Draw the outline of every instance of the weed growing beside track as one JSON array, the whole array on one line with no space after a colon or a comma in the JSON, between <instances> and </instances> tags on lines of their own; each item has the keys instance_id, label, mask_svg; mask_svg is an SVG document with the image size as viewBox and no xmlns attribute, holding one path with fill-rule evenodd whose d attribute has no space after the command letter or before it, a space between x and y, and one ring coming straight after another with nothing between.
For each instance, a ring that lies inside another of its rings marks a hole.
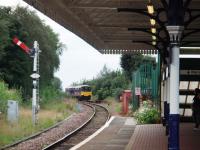
<instances>
[{"instance_id":1,"label":"weed growing beside track","mask_svg":"<svg viewBox=\"0 0 200 150\"><path fill-rule=\"evenodd\" d=\"M76 101L74 100L68 100L60 101L62 100L58 101L53 101L43 106L43 107L39 112L39 118L38 123L36 126L32 125L32 111L30 107L20 107L20 117L17 123L10 124L6 121L6 117L4 116L0 118L0 147L2 147L5 145L10 144L23 138L31 135L51 126L52 126L56 123L63 120L69 116L76 111Z\"/></svg>"}]
</instances>

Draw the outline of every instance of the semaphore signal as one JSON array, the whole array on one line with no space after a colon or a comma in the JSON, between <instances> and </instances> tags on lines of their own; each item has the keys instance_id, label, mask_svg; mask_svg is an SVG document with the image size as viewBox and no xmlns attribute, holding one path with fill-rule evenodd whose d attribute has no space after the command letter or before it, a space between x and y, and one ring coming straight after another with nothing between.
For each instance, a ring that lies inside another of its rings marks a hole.
<instances>
[{"instance_id":1,"label":"semaphore signal","mask_svg":"<svg viewBox=\"0 0 200 150\"><path fill-rule=\"evenodd\" d=\"M14 43L19 46L22 50L28 54L32 53L31 52L31 49L27 46L26 45L26 44L22 42L16 37L14 37L13 40Z\"/></svg>"},{"instance_id":2,"label":"semaphore signal","mask_svg":"<svg viewBox=\"0 0 200 150\"><path fill-rule=\"evenodd\" d=\"M33 80L32 100L32 119L34 126L38 121L38 114L37 116L39 109L39 79L40 75L39 74L39 53L41 52L39 48L39 45L37 41L34 41L34 45L32 49L29 48L26 44L22 42L16 37L14 37L13 40L13 42L21 48L24 52L28 54L32 57L33 57L33 75L32 73L31 77Z\"/></svg>"}]
</instances>

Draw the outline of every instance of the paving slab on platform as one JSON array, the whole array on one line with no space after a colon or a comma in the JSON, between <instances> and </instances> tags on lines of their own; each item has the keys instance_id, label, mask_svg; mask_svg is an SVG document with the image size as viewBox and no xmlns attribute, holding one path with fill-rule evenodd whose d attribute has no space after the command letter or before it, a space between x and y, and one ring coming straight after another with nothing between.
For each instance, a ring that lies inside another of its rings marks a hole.
<instances>
[{"instance_id":1,"label":"paving slab on platform","mask_svg":"<svg viewBox=\"0 0 200 150\"><path fill-rule=\"evenodd\" d=\"M133 119L134 118L121 117L118 117L114 118L108 127L107 127L95 137L84 145L77 149L80 150L124 150L128 143L134 131L136 123Z\"/></svg>"},{"instance_id":2,"label":"paving slab on platform","mask_svg":"<svg viewBox=\"0 0 200 150\"><path fill-rule=\"evenodd\" d=\"M134 133L130 139L130 140L126 148L126 150L167 150L168 148L168 136L165 136L165 128L160 124L156 124L152 125L137 125L135 129ZM190 123L181 123L180 126L180 150L200 150L200 130L196 131L193 130L193 128L194 124Z\"/></svg>"},{"instance_id":3,"label":"paving slab on platform","mask_svg":"<svg viewBox=\"0 0 200 150\"><path fill-rule=\"evenodd\" d=\"M165 135L165 128L161 124L135 125L137 123L132 119L134 118L116 117L105 129L92 139L84 145L78 148L80 150L167 150L168 148L168 136ZM180 126L180 150L200 150L200 130L195 131L193 130L194 124L192 123L181 123Z\"/></svg>"},{"instance_id":4,"label":"paving slab on platform","mask_svg":"<svg viewBox=\"0 0 200 150\"><path fill-rule=\"evenodd\" d=\"M180 149L183 150L200 150L200 130L195 131L193 130L194 124L192 123L182 123L180 126Z\"/></svg>"},{"instance_id":5,"label":"paving slab on platform","mask_svg":"<svg viewBox=\"0 0 200 150\"><path fill-rule=\"evenodd\" d=\"M164 127L160 124L155 124L151 125L137 125L135 129L134 133L130 139L130 141L126 148L126 150L167 150L167 136L165 136L165 131Z\"/></svg>"}]
</instances>

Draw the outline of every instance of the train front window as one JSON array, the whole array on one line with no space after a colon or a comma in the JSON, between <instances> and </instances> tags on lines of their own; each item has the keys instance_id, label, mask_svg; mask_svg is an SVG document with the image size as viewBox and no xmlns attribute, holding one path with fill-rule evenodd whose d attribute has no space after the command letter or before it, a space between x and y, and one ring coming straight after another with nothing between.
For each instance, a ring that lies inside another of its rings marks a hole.
<instances>
[{"instance_id":1,"label":"train front window","mask_svg":"<svg viewBox=\"0 0 200 150\"><path fill-rule=\"evenodd\" d=\"M91 90L91 88L87 86L86 87L82 87L82 90L86 92L90 92Z\"/></svg>"}]
</instances>

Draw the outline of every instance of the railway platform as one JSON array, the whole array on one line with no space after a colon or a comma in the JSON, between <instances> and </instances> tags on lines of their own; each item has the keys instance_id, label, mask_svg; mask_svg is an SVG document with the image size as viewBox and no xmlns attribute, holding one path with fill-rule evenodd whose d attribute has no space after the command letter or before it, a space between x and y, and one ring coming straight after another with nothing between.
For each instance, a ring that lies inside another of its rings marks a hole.
<instances>
[{"instance_id":1,"label":"railway platform","mask_svg":"<svg viewBox=\"0 0 200 150\"><path fill-rule=\"evenodd\" d=\"M114 117L105 127L102 131L97 132L96 135L87 139L81 143L72 148L72 150L78 149L79 150L167 150L168 136L165 136L165 128L160 124L140 125L136 125L136 123L132 118L122 117ZM193 130L193 126L195 126L191 123L181 123L180 126L180 149L183 150L199 150L200 148L200 130Z\"/></svg>"},{"instance_id":2,"label":"railway platform","mask_svg":"<svg viewBox=\"0 0 200 150\"><path fill-rule=\"evenodd\" d=\"M165 128L160 124L154 124L150 125L137 125L135 129L134 133L130 139L129 143L126 148L126 150L167 150L168 148L168 136L165 136ZM193 130L194 124L190 123L180 123L180 150L199 150L200 148L200 130Z\"/></svg>"},{"instance_id":3,"label":"railway platform","mask_svg":"<svg viewBox=\"0 0 200 150\"><path fill-rule=\"evenodd\" d=\"M121 117L116 117L114 118L112 117L109 122L105 125L102 131L101 130L101 129L96 132L96 135L93 135L81 143L72 148L71 150L76 150L74 149L83 150L121 150L125 149L125 148L129 142L131 137L132 136L136 125L136 121L133 120L133 118Z\"/></svg>"}]
</instances>

